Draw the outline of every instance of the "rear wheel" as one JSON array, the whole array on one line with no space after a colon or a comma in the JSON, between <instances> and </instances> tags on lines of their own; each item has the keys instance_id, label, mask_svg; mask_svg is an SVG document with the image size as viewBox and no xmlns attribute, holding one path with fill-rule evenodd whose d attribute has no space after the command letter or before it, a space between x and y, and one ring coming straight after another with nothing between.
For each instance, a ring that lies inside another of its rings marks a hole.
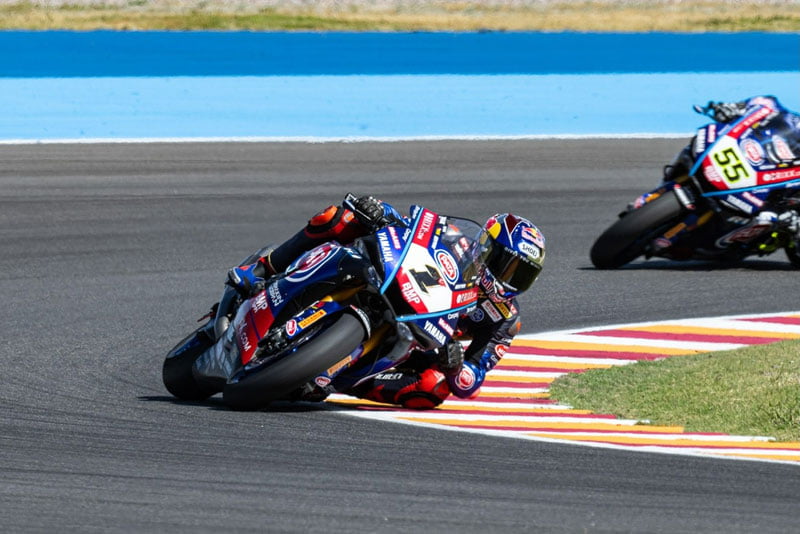
<instances>
[{"instance_id":1,"label":"rear wheel","mask_svg":"<svg viewBox=\"0 0 800 534\"><path fill-rule=\"evenodd\" d=\"M273 401L284 398L290 393L342 360L355 350L363 340L366 333L361 321L346 312L325 330L299 348L293 353L253 374L236 377L226 385L223 391L223 401L234 409L249 410L263 408Z\"/></svg>"},{"instance_id":2,"label":"rear wheel","mask_svg":"<svg viewBox=\"0 0 800 534\"><path fill-rule=\"evenodd\" d=\"M198 383L193 375L192 370L195 361L209 348L214 344L204 331L205 327L201 327L178 343L168 354L163 364L162 377L166 389L177 398L184 400L198 401L206 399L218 391Z\"/></svg>"},{"instance_id":3,"label":"rear wheel","mask_svg":"<svg viewBox=\"0 0 800 534\"><path fill-rule=\"evenodd\" d=\"M644 253L646 246L664 230L666 225L676 220L681 214L683 208L674 193L668 191L656 199L633 211L629 212L607 229L595 242L590 253L592 263L599 269L612 269L617 268L631 261Z\"/></svg>"}]
</instances>

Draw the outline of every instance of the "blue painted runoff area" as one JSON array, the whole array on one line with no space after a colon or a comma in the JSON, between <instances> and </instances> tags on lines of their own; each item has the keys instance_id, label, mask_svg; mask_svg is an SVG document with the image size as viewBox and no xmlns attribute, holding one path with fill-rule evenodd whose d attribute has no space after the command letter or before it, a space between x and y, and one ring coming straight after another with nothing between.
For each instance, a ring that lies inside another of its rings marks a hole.
<instances>
[{"instance_id":1,"label":"blue painted runoff area","mask_svg":"<svg viewBox=\"0 0 800 534\"><path fill-rule=\"evenodd\" d=\"M800 33L653 33L495 32L460 33L438 32L402 33L304 32L176 32L52 31L48 32L0 31L0 77L180 76L377 75L408 74L570 74L599 73L800 71Z\"/></svg>"},{"instance_id":2,"label":"blue painted runoff area","mask_svg":"<svg viewBox=\"0 0 800 534\"><path fill-rule=\"evenodd\" d=\"M611 135L689 135L706 120L691 111L691 106L713 100L739 100L758 94L774 94L789 108L800 111L800 34L717 34L425 33L90 32L11 32L0 32L0 142L43 140L231 138L270 139L302 138L306 139Z\"/></svg>"},{"instance_id":3,"label":"blue painted runoff area","mask_svg":"<svg viewBox=\"0 0 800 534\"><path fill-rule=\"evenodd\" d=\"M186 77L27 79L0 79L0 99L5 113L0 125L0 139L243 137L330 137L511 136L584 134L626 134L635 133L688 134L707 120L691 111L692 103L704 103L709 99L735 100L766 92L775 93L790 109L800 109L796 91L792 99L790 89L800 87L800 74L770 73L722 74L439 76Z\"/></svg>"}]
</instances>

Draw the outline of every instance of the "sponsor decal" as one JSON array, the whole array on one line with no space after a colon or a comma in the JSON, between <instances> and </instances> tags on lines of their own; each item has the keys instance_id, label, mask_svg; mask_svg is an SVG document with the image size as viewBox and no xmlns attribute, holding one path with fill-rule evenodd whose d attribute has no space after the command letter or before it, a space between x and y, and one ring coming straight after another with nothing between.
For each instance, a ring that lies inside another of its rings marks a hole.
<instances>
[{"instance_id":1,"label":"sponsor decal","mask_svg":"<svg viewBox=\"0 0 800 534\"><path fill-rule=\"evenodd\" d=\"M459 272L456 262L450 254L444 250L440 250L435 253L435 259L438 266L447 281L453 284L458 280Z\"/></svg>"},{"instance_id":2,"label":"sponsor decal","mask_svg":"<svg viewBox=\"0 0 800 534\"><path fill-rule=\"evenodd\" d=\"M723 190L728 188L724 185L724 181L718 170L707 160L704 163L704 173L706 178L712 183L718 186L722 186Z\"/></svg>"},{"instance_id":3,"label":"sponsor decal","mask_svg":"<svg viewBox=\"0 0 800 534\"><path fill-rule=\"evenodd\" d=\"M768 107L763 107L758 109L749 115L748 115L740 122L735 125L728 134L730 137L738 138L745 131L749 129L756 123L760 121L772 113L772 109Z\"/></svg>"},{"instance_id":4,"label":"sponsor decal","mask_svg":"<svg viewBox=\"0 0 800 534\"><path fill-rule=\"evenodd\" d=\"M538 259L541 255L540 248L534 245L521 241L518 245L520 250L534 260Z\"/></svg>"},{"instance_id":5,"label":"sponsor decal","mask_svg":"<svg viewBox=\"0 0 800 534\"><path fill-rule=\"evenodd\" d=\"M331 379L325 376L317 376L314 381L318 386L323 388L329 385L331 381Z\"/></svg>"},{"instance_id":6,"label":"sponsor decal","mask_svg":"<svg viewBox=\"0 0 800 534\"><path fill-rule=\"evenodd\" d=\"M477 300L478 296L478 288L473 288L458 292L453 292L453 302L452 300L454 306L460 306L471 302Z\"/></svg>"},{"instance_id":7,"label":"sponsor decal","mask_svg":"<svg viewBox=\"0 0 800 534\"><path fill-rule=\"evenodd\" d=\"M776 182L788 180L798 178L800 178L800 168L796 168L794 169L781 170L766 172L760 174L762 181L767 182Z\"/></svg>"},{"instance_id":8,"label":"sponsor decal","mask_svg":"<svg viewBox=\"0 0 800 534\"><path fill-rule=\"evenodd\" d=\"M510 306L506 304L501 302L496 302L498 303L494 303L497 308L502 314L506 319L513 317L516 313L516 308L511 304Z\"/></svg>"},{"instance_id":9,"label":"sponsor decal","mask_svg":"<svg viewBox=\"0 0 800 534\"><path fill-rule=\"evenodd\" d=\"M717 246L723 248L734 242L749 242L754 238L762 234L766 229L771 228L771 224L756 224L753 226L749 226L734 231L719 239L716 243Z\"/></svg>"},{"instance_id":10,"label":"sponsor decal","mask_svg":"<svg viewBox=\"0 0 800 534\"><path fill-rule=\"evenodd\" d=\"M776 135L772 137L772 143L776 153L781 160L788 161L795 159L795 155L788 144L785 139Z\"/></svg>"},{"instance_id":11,"label":"sponsor decal","mask_svg":"<svg viewBox=\"0 0 800 534\"><path fill-rule=\"evenodd\" d=\"M672 228L664 234L664 238L670 240L676 235L688 226L682 222Z\"/></svg>"},{"instance_id":12,"label":"sponsor decal","mask_svg":"<svg viewBox=\"0 0 800 534\"><path fill-rule=\"evenodd\" d=\"M388 237L386 233L381 232L377 234L380 248L384 261L390 262L394 262L394 250L391 245Z\"/></svg>"},{"instance_id":13,"label":"sponsor decal","mask_svg":"<svg viewBox=\"0 0 800 534\"><path fill-rule=\"evenodd\" d=\"M485 315L482 309L478 308L476 308L470 315L471 320L475 322L480 322L484 319Z\"/></svg>"},{"instance_id":14,"label":"sponsor decal","mask_svg":"<svg viewBox=\"0 0 800 534\"><path fill-rule=\"evenodd\" d=\"M700 128L697 132L695 137L694 144L694 151L696 154L700 154L704 152L706 147L706 135L705 128Z\"/></svg>"},{"instance_id":15,"label":"sponsor decal","mask_svg":"<svg viewBox=\"0 0 800 534\"><path fill-rule=\"evenodd\" d=\"M690 198L684 189L680 186L676 184L675 188L673 190L679 200L687 209L694 210L695 207Z\"/></svg>"},{"instance_id":16,"label":"sponsor decal","mask_svg":"<svg viewBox=\"0 0 800 534\"><path fill-rule=\"evenodd\" d=\"M729 195L722 201L730 206L745 212L749 214L753 212L753 206L741 199L734 195Z\"/></svg>"},{"instance_id":17,"label":"sponsor decal","mask_svg":"<svg viewBox=\"0 0 800 534\"><path fill-rule=\"evenodd\" d=\"M653 192L642 195L635 200L632 205L633 209L638 209L640 208L652 200L659 197L661 193L651 193Z\"/></svg>"},{"instance_id":18,"label":"sponsor decal","mask_svg":"<svg viewBox=\"0 0 800 534\"><path fill-rule=\"evenodd\" d=\"M399 250L403 248L401 243L397 235L396 228L391 226L387 228L392 244L395 249Z\"/></svg>"},{"instance_id":19,"label":"sponsor decal","mask_svg":"<svg viewBox=\"0 0 800 534\"><path fill-rule=\"evenodd\" d=\"M260 293L253 301L252 307L255 311L259 311L268 310L268 305L264 293Z\"/></svg>"},{"instance_id":20,"label":"sponsor decal","mask_svg":"<svg viewBox=\"0 0 800 534\"><path fill-rule=\"evenodd\" d=\"M348 356L338 362L331 367L327 369L326 374L331 377L344 368L349 365L352 360L352 356Z\"/></svg>"},{"instance_id":21,"label":"sponsor decal","mask_svg":"<svg viewBox=\"0 0 800 534\"><path fill-rule=\"evenodd\" d=\"M252 347L246 332L243 328L237 330L237 334L240 346L243 352L249 351Z\"/></svg>"},{"instance_id":22,"label":"sponsor decal","mask_svg":"<svg viewBox=\"0 0 800 534\"><path fill-rule=\"evenodd\" d=\"M429 241L431 236L431 230L437 216L432 212L426 210L423 214L421 219L415 236L414 241L423 246L427 247Z\"/></svg>"},{"instance_id":23,"label":"sponsor decal","mask_svg":"<svg viewBox=\"0 0 800 534\"><path fill-rule=\"evenodd\" d=\"M500 344L499 344L495 346L494 351L498 358L503 358L508 350L508 346Z\"/></svg>"},{"instance_id":24,"label":"sponsor decal","mask_svg":"<svg viewBox=\"0 0 800 534\"><path fill-rule=\"evenodd\" d=\"M427 333L433 338L441 345L445 345L447 341L447 338L443 332L442 332L435 326L430 322L426 321L423 326L423 330Z\"/></svg>"},{"instance_id":25,"label":"sponsor decal","mask_svg":"<svg viewBox=\"0 0 800 534\"><path fill-rule=\"evenodd\" d=\"M375 379L386 380L388 381L399 380L403 378L403 374L401 373L382 373L375 376Z\"/></svg>"},{"instance_id":26,"label":"sponsor decal","mask_svg":"<svg viewBox=\"0 0 800 534\"><path fill-rule=\"evenodd\" d=\"M302 281L308 278L333 256L334 246L329 243L326 243L310 251L299 259L297 264L289 267L289 275L286 280L297 281Z\"/></svg>"},{"instance_id":27,"label":"sponsor decal","mask_svg":"<svg viewBox=\"0 0 800 534\"><path fill-rule=\"evenodd\" d=\"M417 304L421 304L421 300L419 296L410 281L404 281L401 287L401 292L405 300L410 303Z\"/></svg>"},{"instance_id":28,"label":"sponsor decal","mask_svg":"<svg viewBox=\"0 0 800 534\"><path fill-rule=\"evenodd\" d=\"M753 139L749 138L744 140L740 143L740 147L748 162L757 166L763 164L765 161L765 153L760 143Z\"/></svg>"},{"instance_id":29,"label":"sponsor decal","mask_svg":"<svg viewBox=\"0 0 800 534\"><path fill-rule=\"evenodd\" d=\"M444 331L451 337L453 336L454 332L454 330L452 326L446 322L443 318L439 318L437 323L440 328Z\"/></svg>"},{"instance_id":30,"label":"sponsor decal","mask_svg":"<svg viewBox=\"0 0 800 534\"><path fill-rule=\"evenodd\" d=\"M500 322L503 318L501 312L497 309L493 303L486 299L481 305L482 307L494 322Z\"/></svg>"},{"instance_id":31,"label":"sponsor decal","mask_svg":"<svg viewBox=\"0 0 800 534\"><path fill-rule=\"evenodd\" d=\"M292 319L285 324L285 330L288 336L293 336L297 333L298 329L297 323L296 320Z\"/></svg>"},{"instance_id":32,"label":"sponsor decal","mask_svg":"<svg viewBox=\"0 0 800 534\"><path fill-rule=\"evenodd\" d=\"M539 248L544 248L545 244L544 241L544 237L538 229L533 227L524 227L521 234L522 238L532 242Z\"/></svg>"},{"instance_id":33,"label":"sponsor decal","mask_svg":"<svg viewBox=\"0 0 800 534\"><path fill-rule=\"evenodd\" d=\"M268 291L269 296L272 303L274 307L280 306L283 302L283 297L278 286L277 281L269 286Z\"/></svg>"},{"instance_id":34,"label":"sponsor decal","mask_svg":"<svg viewBox=\"0 0 800 534\"><path fill-rule=\"evenodd\" d=\"M306 328L328 313L324 310L320 309L312 314L312 315L298 322L298 326L302 329Z\"/></svg>"},{"instance_id":35,"label":"sponsor decal","mask_svg":"<svg viewBox=\"0 0 800 534\"><path fill-rule=\"evenodd\" d=\"M669 240L662 237L660 237L653 241L653 246L654 246L656 250L662 250L668 248L672 246L672 242Z\"/></svg>"},{"instance_id":36,"label":"sponsor decal","mask_svg":"<svg viewBox=\"0 0 800 534\"><path fill-rule=\"evenodd\" d=\"M717 137L717 124L710 124L706 131L706 143L709 144L714 143Z\"/></svg>"},{"instance_id":37,"label":"sponsor decal","mask_svg":"<svg viewBox=\"0 0 800 534\"><path fill-rule=\"evenodd\" d=\"M476 379L475 375L472 369L467 366L463 366L461 370L457 376L455 380L456 385L461 389L466 390L470 389L475 385Z\"/></svg>"},{"instance_id":38,"label":"sponsor decal","mask_svg":"<svg viewBox=\"0 0 800 534\"><path fill-rule=\"evenodd\" d=\"M759 198L753 194L749 192L745 192L740 195L752 204L760 208L764 205L764 201Z\"/></svg>"}]
</instances>

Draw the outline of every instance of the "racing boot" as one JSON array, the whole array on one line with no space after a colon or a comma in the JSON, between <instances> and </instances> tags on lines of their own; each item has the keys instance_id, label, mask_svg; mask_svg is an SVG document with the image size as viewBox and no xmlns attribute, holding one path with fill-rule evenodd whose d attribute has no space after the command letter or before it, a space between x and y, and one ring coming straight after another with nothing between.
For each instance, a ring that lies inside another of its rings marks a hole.
<instances>
[{"instance_id":1,"label":"racing boot","mask_svg":"<svg viewBox=\"0 0 800 534\"><path fill-rule=\"evenodd\" d=\"M449 395L450 391L444 374L436 368L429 368L421 372L413 371L392 371L380 374L350 390L347 394L372 401L403 406L405 408L422 410L434 408L443 402Z\"/></svg>"}]
</instances>

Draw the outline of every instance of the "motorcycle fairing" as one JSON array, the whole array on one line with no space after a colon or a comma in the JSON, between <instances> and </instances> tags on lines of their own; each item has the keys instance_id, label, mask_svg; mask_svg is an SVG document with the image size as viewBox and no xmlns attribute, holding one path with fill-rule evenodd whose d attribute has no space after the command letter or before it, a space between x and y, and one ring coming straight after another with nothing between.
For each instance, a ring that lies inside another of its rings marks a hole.
<instances>
[{"instance_id":1,"label":"motorcycle fairing","mask_svg":"<svg viewBox=\"0 0 800 534\"><path fill-rule=\"evenodd\" d=\"M242 364L248 363L252 358L258 346L258 342L262 339L274 321L274 316L266 297L266 291L262 291L253 297L243 302L238 309L231 326L236 333L235 338Z\"/></svg>"},{"instance_id":2,"label":"motorcycle fairing","mask_svg":"<svg viewBox=\"0 0 800 534\"><path fill-rule=\"evenodd\" d=\"M242 364L247 364L253 357L259 343L275 324L283 324L287 339L291 340L300 335L313 323L324 317L341 311L341 304L324 299L335 285L352 272L362 273L365 259L355 250L330 241L315 248L303 255L290 265L284 275L274 278L265 290L242 303L232 323L236 331L236 338Z\"/></svg>"},{"instance_id":3,"label":"motorcycle fairing","mask_svg":"<svg viewBox=\"0 0 800 534\"><path fill-rule=\"evenodd\" d=\"M718 196L737 195L739 201L749 202L744 198L738 196L741 192L763 189L767 190L800 185L800 155L794 153L786 140L791 134L788 123L772 120L778 115L778 111L762 103L732 125L709 125L699 130L695 140L695 153L703 150L689 174L694 175L700 171L712 187L712 191L705 192L704 196Z\"/></svg>"}]
</instances>

